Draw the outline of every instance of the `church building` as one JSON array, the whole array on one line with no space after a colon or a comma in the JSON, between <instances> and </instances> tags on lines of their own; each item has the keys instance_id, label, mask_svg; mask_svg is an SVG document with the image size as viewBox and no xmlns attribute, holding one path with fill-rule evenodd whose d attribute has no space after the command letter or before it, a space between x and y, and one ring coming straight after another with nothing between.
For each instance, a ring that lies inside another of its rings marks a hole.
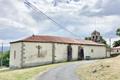
<instances>
[{"instance_id":1,"label":"church building","mask_svg":"<svg viewBox=\"0 0 120 80\"><path fill-rule=\"evenodd\" d=\"M92 59L96 59L109 57L109 56L106 52L106 48L104 44L97 43L89 40L85 40L73 39L64 37L52 36L34 35L31 36L26 38L22 40L11 42L10 55L10 67L13 68L22 68L26 67L37 66L47 64L60 62L71 61L77 60L81 60L88 59L86 60Z\"/></svg>"}]
</instances>

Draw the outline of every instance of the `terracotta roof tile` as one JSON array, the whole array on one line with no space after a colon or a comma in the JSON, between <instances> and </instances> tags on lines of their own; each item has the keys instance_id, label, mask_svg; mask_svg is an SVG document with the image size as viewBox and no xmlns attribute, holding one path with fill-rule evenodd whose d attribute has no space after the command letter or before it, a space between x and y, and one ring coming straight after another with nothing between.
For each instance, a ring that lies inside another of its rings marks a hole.
<instances>
[{"instance_id":1,"label":"terracotta roof tile","mask_svg":"<svg viewBox=\"0 0 120 80\"><path fill-rule=\"evenodd\" d=\"M113 47L112 50L120 49L120 46L116 47Z\"/></svg>"},{"instance_id":2,"label":"terracotta roof tile","mask_svg":"<svg viewBox=\"0 0 120 80\"><path fill-rule=\"evenodd\" d=\"M104 44L100 44L92 41L86 40L73 39L64 37L52 36L44 36L38 35L35 35L31 36L25 39L13 42L10 43L22 42L20 41L27 42L51 42L62 43L73 44L77 44L90 45L97 45L104 46Z\"/></svg>"}]
</instances>

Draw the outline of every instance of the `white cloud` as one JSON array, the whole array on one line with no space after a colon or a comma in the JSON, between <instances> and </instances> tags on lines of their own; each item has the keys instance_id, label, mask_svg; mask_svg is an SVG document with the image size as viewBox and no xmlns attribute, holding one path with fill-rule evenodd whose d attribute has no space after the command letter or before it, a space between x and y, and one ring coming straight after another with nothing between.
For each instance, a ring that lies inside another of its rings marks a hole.
<instances>
[{"instance_id":1,"label":"white cloud","mask_svg":"<svg viewBox=\"0 0 120 80\"><path fill-rule=\"evenodd\" d=\"M71 0L71 2L66 2L69 0L28 0L34 3L38 8L64 27L68 29L73 32L73 33L81 36L81 38L84 38L85 36L89 36L91 32L95 29L101 32L102 35L106 38L112 37L112 38L116 37L115 34L115 30L119 27L120 23L119 17L120 19L119 11L117 11L115 10L119 8L118 2L119 4L120 2L119 0L114 1L114 3L113 4L113 0ZM7 29L9 31L7 32L12 33L10 27L16 31L18 31L18 34L15 36L22 35L18 37L20 37L30 35L34 33L35 34L43 34L58 35L74 37L74 36L67 32L62 29L61 29L47 18L41 14L36 13L35 11L30 9L25 6L23 1L19 0L0 0L0 11L1 9L0 18L0 30L4 30L5 31L0 31L1 32L0 34L2 34L6 32ZM55 6L53 6L53 2L56 1L57 1L57 5ZM6 34L6 37L10 38L8 34ZM5 27L7 28L6 30ZM5 37L0 37L3 38Z\"/></svg>"},{"instance_id":2,"label":"white cloud","mask_svg":"<svg viewBox=\"0 0 120 80\"><path fill-rule=\"evenodd\" d=\"M120 37L117 37L117 36L113 38L105 38L105 39L107 42L107 44L111 45L112 48L113 46L114 41L116 41L120 40Z\"/></svg>"},{"instance_id":3,"label":"white cloud","mask_svg":"<svg viewBox=\"0 0 120 80\"><path fill-rule=\"evenodd\" d=\"M1 0L0 7L1 7L0 10L1 8L0 19L0 23L1 23L8 26L12 26L15 27L13 26L20 27L21 27L25 29L29 30L34 33L38 33L37 24L32 18L29 14L28 11L28 9L24 6L23 2L17 0L13 1L15 0ZM3 23L4 22L6 23Z\"/></svg>"}]
</instances>

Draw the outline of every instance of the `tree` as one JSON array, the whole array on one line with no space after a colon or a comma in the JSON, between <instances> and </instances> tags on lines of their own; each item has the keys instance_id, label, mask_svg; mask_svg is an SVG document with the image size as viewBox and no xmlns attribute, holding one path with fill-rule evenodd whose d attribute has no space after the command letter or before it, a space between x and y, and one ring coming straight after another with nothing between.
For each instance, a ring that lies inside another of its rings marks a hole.
<instances>
[{"instance_id":1,"label":"tree","mask_svg":"<svg viewBox=\"0 0 120 80\"><path fill-rule=\"evenodd\" d=\"M114 47L120 46L120 40L116 41L114 41L113 46ZM116 31L116 35L120 36L120 29L119 27Z\"/></svg>"},{"instance_id":2,"label":"tree","mask_svg":"<svg viewBox=\"0 0 120 80\"><path fill-rule=\"evenodd\" d=\"M120 40L116 41L114 41L113 46L114 47L120 46Z\"/></svg>"},{"instance_id":3,"label":"tree","mask_svg":"<svg viewBox=\"0 0 120 80\"><path fill-rule=\"evenodd\" d=\"M106 41L105 41L101 36L100 41L99 43L103 43L103 44L107 45ZM91 40L91 37L85 37L85 40Z\"/></svg>"},{"instance_id":4,"label":"tree","mask_svg":"<svg viewBox=\"0 0 120 80\"><path fill-rule=\"evenodd\" d=\"M116 31L116 33L119 37L120 35L120 29L119 27Z\"/></svg>"},{"instance_id":5,"label":"tree","mask_svg":"<svg viewBox=\"0 0 120 80\"><path fill-rule=\"evenodd\" d=\"M106 40L101 37L100 42L106 45L107 45L107 44Z\"/></svg>"},{"instance_id":6,"label":"tree","mask_svg":"<svg viewBox=\"0 0 120 80\"><path fill-rule=\"evenodd\" d=\"M2 58L3 64L3 66L9 66L9 57L10 51L7 51L2 54L0 52L0 61Z\"/></svg>"},{"instance_id":7,"label":"tree","mask_svg":"<svg viewBox=\"0 0 120 80\"><path fill-rule=\"evenodd\" d=\"M85 37L85 40L91 40L91 37Z\"/></svg>"}]
</instances>

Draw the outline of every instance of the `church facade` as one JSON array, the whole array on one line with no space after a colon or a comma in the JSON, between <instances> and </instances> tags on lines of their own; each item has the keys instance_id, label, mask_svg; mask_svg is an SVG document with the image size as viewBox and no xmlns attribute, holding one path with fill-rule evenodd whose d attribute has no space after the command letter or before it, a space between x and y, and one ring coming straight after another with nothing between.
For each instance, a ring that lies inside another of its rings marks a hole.
<instances>
[{"instance_id":1,"label":"church facade","mask_svg":"<svg viewBox=\"0 0 120 80\"><path fill-rule=\"evenodd\" d=\"M10 67L13 68L19 68L35 66L47 64L61 62L77 60L92 59L96 59L109 57L111 55L107 54L105 45L104 44L100 44L92 41L84 40L72 39L63 37L51 36L46 36L34 35L25 39L13 42L11 42L10 57Z\"/></svg>"}]
</instances>

